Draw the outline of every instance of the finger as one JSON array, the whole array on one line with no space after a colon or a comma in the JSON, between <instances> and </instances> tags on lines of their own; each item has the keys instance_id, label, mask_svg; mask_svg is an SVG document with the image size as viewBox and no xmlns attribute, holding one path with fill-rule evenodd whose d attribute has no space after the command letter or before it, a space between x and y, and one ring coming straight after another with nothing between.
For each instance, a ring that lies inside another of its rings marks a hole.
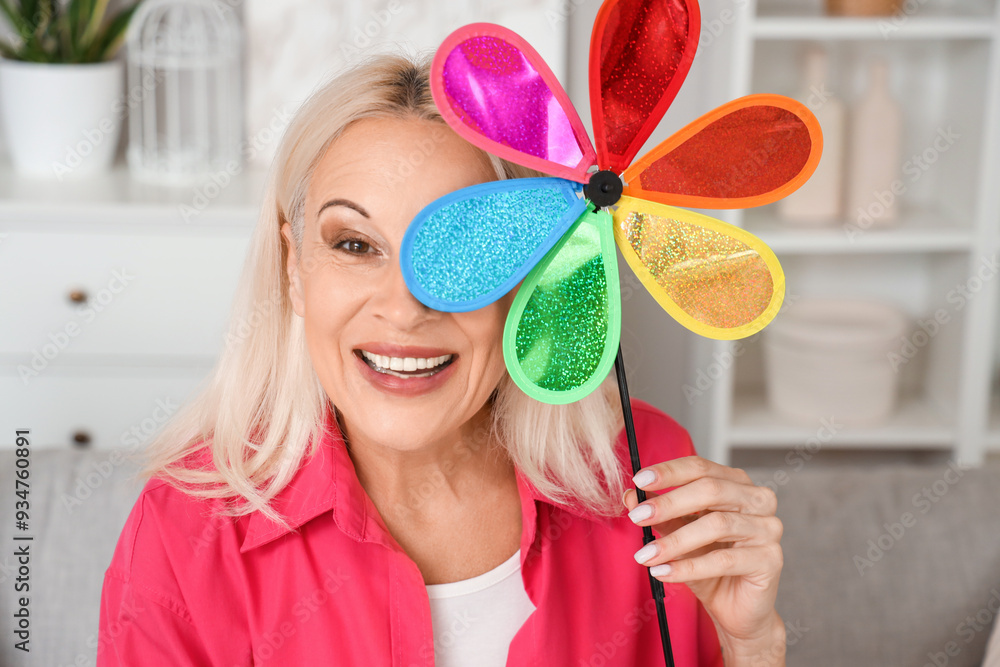
<instances>
[{"instance_id":1,"label":"finger","mask_svg":"<svg viewBox=\"0 0 1000 667\"><path fill-rule=\"evenodd\" d=\"M741 469L728 467L698 456L688 456L655 464L642 469L636 476L642 484L637 484L638 488L645 490L662 490L688 483L702 477L715 477L745 484L752 484L749 475ZM640 477L647 471L651 472L654 476L647 481Z\"/></svg>"},{"instance_id":2,"label":"finger","mask_svg":"<svg viewBox=\"0 0 1000 667\"><path fill-rule=\"evenodd\" d=\"M623 502L628 512L634 509L639 503L637 494L634 489L627 489L623 495ZM680 517L682 521L676 524L678 527L684 523L688 523L709 512L709 510L704 510ZM647 498L656 497L661 494L650 493Z\"/></svg>"},{"instance_id":3,"label":"finger","mask_svg":"<svg viewBox=\"0 0 1000 667\"><path fill-rule=\"evenodd\" d=\"M679 518L660 523L652 527L656 538L662 537L678 529L687 523L694 521L698 515L688 515ZM630 490L626 492L626 500L625 505L628 510L633 509L638 503L636 494L634 490Z\"/></svg>"},{"instance_id":4,"label":"finger","mask_svg":"<svg viewBox=\"0 0 1000 667\"><path fill-rule=\"evenodd\" d=\"M783 555L780 545L774 543L767 545L718 549L695 557L676 560L650 568L650 573L659 580L666 582L683 582L733 576L774 576L781 570L783 563ZM660 568L668 570L665 574Z\"/></svg>"},{"instance_id":5,"label":"finger","mask_svg":"<svg viewBox=\"0 0 1000 667\"><path fill-rule=\"evenodd\" d=\"M705 510L665 521L651 526L656 538L664 537L685 525L696 520L710 511ZM627 510L631 511L638 503L638 498L636 492L630 489L625 492L624 500ZM651 497L657 494L650 494Z\"/></svg>"},{"instance_id":6,"label":"finger","mask_svg":"<svg viewBox=\"0 0 1000 667\"><path fill-rule=\"evenodd\" d=\"M712 477L698 479L663 494L649 497L630 511L629 516L639 526L652 525L707 509L719 512L737 512L765 516L773 515L776 511L777 501L776 494L767 487L752 486Z\"/></svg>"},{"instance_id":7,"label":"finger","mask_svg":"<svg viewBox=\"0 0 1000 667\"><path fill-rule=\"evenodd\" d=\"M698 551L710 546L728 543L742 547L767 545L779 542L783 531L782 522L776 517L764 517L728 512L712 512L646 545L653 545L652 549L645 550L641 549L636 553L636 560L642 564L650 566L693 556Z\"/></svg>"}]
</instances>

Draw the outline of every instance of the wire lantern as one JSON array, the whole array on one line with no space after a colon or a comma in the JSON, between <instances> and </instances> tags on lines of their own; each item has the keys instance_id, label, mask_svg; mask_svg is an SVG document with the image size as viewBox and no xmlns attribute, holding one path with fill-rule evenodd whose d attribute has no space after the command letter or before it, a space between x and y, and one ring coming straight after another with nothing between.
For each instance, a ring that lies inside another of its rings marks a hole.
<instances>
[{"instance_id":1,"label":"wire lantern","mask_svg":"<svg viewBox=\"0 0 1000 667\"><path fill-rule=\"evenodd\" d=\"M240 70L242 39L239 21L233 9L219 0L148 0L141 4L131 22L127 35L129 130L128 162L131 173L140 180L171 184L187 184L224 171L235 172L241 168L242 110L242 90Z\"/></svg>"}]
</instances>

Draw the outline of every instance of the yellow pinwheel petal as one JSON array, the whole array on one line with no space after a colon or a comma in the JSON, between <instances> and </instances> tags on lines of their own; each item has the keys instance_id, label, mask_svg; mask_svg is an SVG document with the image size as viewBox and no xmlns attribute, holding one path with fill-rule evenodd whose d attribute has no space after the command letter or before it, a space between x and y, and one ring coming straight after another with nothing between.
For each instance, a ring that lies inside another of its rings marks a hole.
<instances>
[{"instance_id":1,"label":"yellow pinwheel petal","mask_svg":"<svg viewBox=\"0 0 1000 667\"><path fill-rule=\"evenodd\" d=\"M729 340L747 337L763 329L779 311L784 295L784 274L774 253L758 238L746 231L700 213L623 195L614 213L614 233L617 244L630 266L645 286L667 312L686 328L709 338Z\"/></svg>"}]
</instances>

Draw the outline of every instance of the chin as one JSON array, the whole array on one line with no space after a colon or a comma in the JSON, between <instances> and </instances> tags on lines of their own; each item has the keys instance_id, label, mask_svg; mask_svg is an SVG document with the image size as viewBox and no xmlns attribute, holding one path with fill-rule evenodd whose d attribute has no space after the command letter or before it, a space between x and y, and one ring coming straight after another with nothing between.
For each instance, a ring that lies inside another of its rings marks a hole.
<instances>
[{"instance_id":1,"label":"chin","mask_svg":"<svg viewBox=\"0 0 1000 667\"><path fill-rule=\"evenodd\" d=\"M341 409L344 424L351 432L356 440L360 437L365 441L401 452L418 451L439 440L445 433L457 431L462 424L447 424L448 412L445 408L435 414L429 415L426 408L420 409L415 406L386 405L381 410L378 406L369 404L362 408L351 410L351 405Z\"/></svg>"}]
</instances>

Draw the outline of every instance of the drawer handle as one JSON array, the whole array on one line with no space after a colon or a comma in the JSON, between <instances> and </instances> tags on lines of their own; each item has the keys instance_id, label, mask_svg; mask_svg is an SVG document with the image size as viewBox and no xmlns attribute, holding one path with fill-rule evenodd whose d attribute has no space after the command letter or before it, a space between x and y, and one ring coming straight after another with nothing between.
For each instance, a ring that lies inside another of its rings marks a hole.
<instances>
[{"instance_id":1,"label":"drawer handle","mask_svg":"<svg viewBox=\"0 0 1000 667\"><path fill-rule=\"evenodd\" d=\"M87 302L88 298L88 294L84 290L80 289L73 289L68 294L68 299L72 302L78 304L82 304Z\"/></svg>"},{"instance_id":2,"label":"drawer handle","mask_svg":"<svg viewBox=\"0 0 1000 667\"><path fill-rule=\"evenodd\" d=\"M92 439L90 433L84 430L78 430L73 433L72 438L75 445L79 447L88 447Z\"/></svg>"}]
</instances>

